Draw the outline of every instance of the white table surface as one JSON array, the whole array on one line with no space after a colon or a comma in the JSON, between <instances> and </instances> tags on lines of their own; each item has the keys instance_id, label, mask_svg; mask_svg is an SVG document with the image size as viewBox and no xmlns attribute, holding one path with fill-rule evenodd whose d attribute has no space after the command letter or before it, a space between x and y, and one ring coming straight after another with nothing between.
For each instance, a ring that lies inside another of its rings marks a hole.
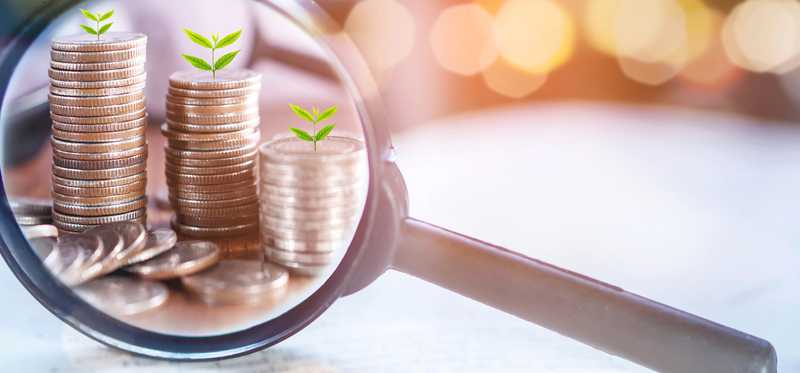
<instances>
[{"instance_id":1,"label":"white table surface","mask_svg":"<svg viewBox=\"0 0 800 373\"><path fill-rule=\"evenodd\" d=\"M446 119L395 137L401 167L407 179L413 215L623 287L649 297L767 339L777 346L780 372L800 371L800 197L800 129L765 125L735 117L667 109L641 109L574 104L509 108ZM67 328L29 296L5 266L0 266L4 305L0 310L0 371L51 372L209 372L213 371L254 372L642 372L642 368L399 273L389 273L361 293L340 300L318 321L280 345L246 357L215 363L176 364L148 360L109 350Z\"/></svg>"}]
</instances>

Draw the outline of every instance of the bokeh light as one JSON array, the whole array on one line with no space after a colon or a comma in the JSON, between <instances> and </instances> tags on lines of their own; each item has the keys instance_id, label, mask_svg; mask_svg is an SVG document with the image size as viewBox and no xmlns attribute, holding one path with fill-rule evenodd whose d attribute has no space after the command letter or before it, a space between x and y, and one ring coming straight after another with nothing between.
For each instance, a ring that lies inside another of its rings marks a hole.
<instances>
[{"instance_id":1,"label":"bokeh light","mask_svg":"<svg viewBox=\"0 0 800 373\"><path fill-rule=\"evenodd\" d=\"M583 17L585 37L591 47L603 53L613 56L617 56L616 41L616 26L617 12L619 8L621 0L588 0L584 9Z\"/></svg>"},{"instance_id":2,"label":"bokeh light","mask_svg":"<svg viewBox=\"0 0 800 373\"><path fill-rule=\"evenodd\" d=\"M477 74L492 64L497 58L498 54L495 42L493 23L493 17L482 7L476 4L464 4L450 7L442 12L434 23L430 38L431 45L435 56L440 65L445 69L455 73L468 76Z\"/></svg>"},{"instance_id":3,"label":"bokeh light","mask_svg":"<svg viewBox=\"0 0 800 373\"><path fill-rule=\"evenodd\" d=\"M497 40L497 45L500 55L517 68L536 74L546 74L566 62L572 55L575 45L575 26L569 14L557 3L551 0L509 0L502 5L495 17L495 29Z\"/></svg>"},{"instance_id":4,"label":"bokeh light","mask_svg":"<svg viewBox=\"0 0 800 373\"><path fill-rule=\"evenodd\" d=\"M620 67L625 75L631 79L640 83L648 85L659 85L664 83L676 76L680 71L680 67L666 62L647 62L632 58L624 57L620 57L618 60Z\"/></svg>"},{"instance_id":5,"label":"bokeh light","mask_svg":"<svg viewBox=\"0 0 800 373\"><path fill-rule=\"evenodd\" d=\"M482 77L487 87L499 94L508 97L518 99L529 95L543 86L547 79L547 75L532 73L519 69L502 58L498 58L491 66L482 72Z\"/></svg>"},{"instance_id":6,"label":"bokeh light","mask_svg":"<svg viewBox=\"0 0 800 373\"><path fill-rule=\"evenodd\" d=\"M737 6L728 18L723 30L723 41L729 57L734 63L746 69L757 72L774 71L789 61L800 52L799 46L800 30L800 5L792 0L747 0Z\"/></svg>"},{"instance_id":7,"label":"bokeh light","mask_svg":"<svg viewBox=\"0 0 800 373\"><path fill-rule=\"evenodd\" d=\"M707 35L704 48L694 47L696 51L703 51L698 55L693 56L691 62L684 67L680 74L681 79L696 84L709 87L716 87L720 88L733 80L739 75L740 70L728 59L723 46L721 35L722 27L724 20L723 14L715 10L706 10L705 19L709 28L703 27L706 31ZM693 43L690 39L690 50ZM694 43L699 46L699 41Z\"/></svg>"},{"instance_id":8,"label":"bokeh light","mask_svg":"<svg viewBox=\"0 0 800 373\"><path fill-rule=\"evenodd\" d=\"M674 0L620 0L615 21L616 41L616 48L619 56L646 62L671 62L676 65L684 62L686 57L683 53L686 49L687 38L685 14L679 4Z\"/></svg>"},{"instance_id":9,"label":"bokeh light","mask_svg":"<svg viewBox=\"0 0 800 373\"><path fill-rule=\"evenodd\" d=\"M414 47L415 33L415 25L413 17L408 9L402 4L395 0L365 0L356 4L350 12L345 22L344 29L360 49L372 69L379 73L391 69L407 57Z\"/></svg>"}]
</instances>

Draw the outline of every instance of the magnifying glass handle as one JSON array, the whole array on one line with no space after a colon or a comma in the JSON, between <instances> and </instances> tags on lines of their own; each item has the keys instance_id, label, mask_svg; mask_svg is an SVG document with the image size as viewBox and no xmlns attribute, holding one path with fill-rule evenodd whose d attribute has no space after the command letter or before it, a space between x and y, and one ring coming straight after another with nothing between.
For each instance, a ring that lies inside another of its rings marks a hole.
<instances>
[{"instance_id":1,"label":"magnifying glass handle","mask_svg":"<svg viewBox=\"0 0 800 373\"><path fill-rule=\"evenodd\" d=\"M721 373L746 372L776 372L776 353L770 342L628 292L622 289L478 240L408 217L404 222L400 245L394 259L393 268L451 290L609 353L661 372L717 372Z\"/></svg>"}]
</instances>

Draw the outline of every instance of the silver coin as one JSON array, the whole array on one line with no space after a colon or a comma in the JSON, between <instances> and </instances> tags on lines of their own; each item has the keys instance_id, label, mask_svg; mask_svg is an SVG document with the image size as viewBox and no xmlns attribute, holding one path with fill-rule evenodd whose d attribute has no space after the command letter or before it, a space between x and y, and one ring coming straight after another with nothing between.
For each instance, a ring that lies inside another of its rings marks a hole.
<instances>
[{"instance_id":1,"label":"silver coin","mask_svg":"<svg viewBox=\"0 0 800 373\"><path fill-rule=\"evenodd\" d=\"M44 262L45 267L49 269L51 273L61 280L66 285L71 286L79 282L81 270L91 254L91 249L81 245L59 245L57 242L52 251L45 257Z\"/></svg>"},{"instance_id":2,"label":"silver coin","mask_svg":"<svg viewBox=\"0 0 800 373\"><path fill-rule=\"evenodd\" d=\"M215 266L206 271L182 278L182 282L185 288L197 295L202 299L214 303L243 303L256 302L261 299L270 297L270 293L285 289L289 277L287 272L283 269L274 265L257 261L233 260L226 260L220 262Z\"/></svg>"},{"instance_id":3,"label":"silver coin","mask_svg":"<svg viewBox=\"0 0 800 373\"><path fill-rule=\"evenodd\" d=\"M215 243L208 241L179 241L173 249L145 262L128 267L126 271L136 274L146 279L161 280L181 277L194 274L203 271L219 262L221 251Z\"/></svg>"},{"instance_id":4,"label":"silver coin","mask_svg":"<svg viewBox=\"0 0 800 373\"><path fill-rule=\"evenodd\" d=\"M271 162L282 164L288 164L295 163L316 165L321 163L326 163L352 160L366 157L365 146L362 140L336 136L330 136L324 141L318 143L315 151L312 143L300 140L296 138L282 138L270 141L261 145L259 149L262 159Z\"/></svg>"},{"instance_id":5,"label":"silver coin","mask_svg":"<svg viewBox=\"0 0 800 373\"><path fill-rule=\"evenodd\" d=\"M86 301L99 310L115 316L128 316L137 314L157 308L164 304L169 296L169 291L166 286L158 282L149 281L119 276L108 276L90 282L76 288L76 292Z\"/></svg>"},{"instance_id":6,"label":"silver coin","mask_svg":"<svg viewBox=\"0 0 800 373\"><path fill-rule=\"evenodd\" d=\"M23 197L13 197L9 199L9 204L13 213L16 215L33 216L46 216L51 214L52 208L52 200L48 199Z\"/></svg>"},{"instance_id":7,"label":"silver coin","mask_svg":"<svg viewBox=\"0 0 800 373\"><path fill-rule=\"evenodd\" d=\"M242 69L231 69L217 72L215 78L206 72L194 70L179 71L172 74L169 79L170 87L183 89L204 90L220 90L246 88L261 85L262 74L250 70Z\"/></svg>"},{"instance_id":8,"label":"silver coin","mask_svg":"<svg viewBox=\"0 0 800 373\"><path fill-rule=\"evenodd\" d=\"M298 227L292 228L275 228L263 223L261 226L261 230L263 234L268 236L282 239L305 240L319 241L320 240L343 240L352 238L354 228L349 228L345 229L341 228L315 229L302 229Z\"/></svg>"},{"instance_id":9,"label":"silver coin","mask_svg":"<svg viewBox=\"0 0 800 373\"><path fill-rule=\"evenodd\" d=\"M22 227L23 234L30 240L30 239L46 237L58 237L58 230L55 226L47 224L40 225L34 225L30 226Z\"/></svg>"},{"instance_id":10,"label":"silver coin","mask_svg":"<svg viewBox=\"0 0 800 373\"><path fill-rule=\"evenodd\" d=\"M51 48L55 50L79 52L97 52L121 50L140 48L145 46L147 42L147 36L140 33L118 32L109 32L102 35L99 40L96 36L85 34L78 34L67 36L59 36L54 38L51 42Z\"/></svg>"},{"instance_id":11,"label":"silver coin","mask_svg":"<svg viewBox=\"0 0 800 373\"><path fill-rule=\"evenodd\" d=\"M177 241L177 234L173 230L165 228L147 232L147 240L144 248L139 252L127 260L127 265L143 262L153 258L173 248Z\"/></svg>"},{"instance_id":12,"label":"silver coin","mask_svg":"<svg viewBox=\"0 0 800 373\"><path fill-rule=\"evenodd\" d=\"M317 276L321 275L330 270L330 265L310 265L289 261L285 261L281 260L271 259L275 263L287 269L294 275L306 276L310 277Z\"/></svg>"},{"instance_id":13,"label":"silver coin","mask_svg":"<svg viewBox=\"0 0 800 373\"><path fill-rule=\"evenodd\" d=\"M291 207L279 207L265 203L260 204L260 210L263 215L294 222L313 221L322 221L345 220L349 221L356 219L360 216L361 208L360 204L356 205L347 205L336 207L330 207L323 209L310 209Z\"/></svg>"},{"instance_id":14,"label":"silver coin","mask_svg":"<svg viewBox=\"0 0 800 373\"><path fill-rule=\"evenodd\" d=\"M39 225L48 224L52 223L52 216L16 216L15 219L20 226L34 226Z\"/></svg>"},{"instance_id":15,"label":"silver coin","mask_svg":"<svg viewBox=\"0 0 800 373\"><path fill-rule=\"evenodd\" d=\"M261 236L263 244L280 250L304 253L324 253L342 250L346 247L346 242L342 240L320 240L316 241L312 240L304 240L282 239L269 236L263 233Z\"/></svg>"},{"instance_id":16,"label":"silver coin","mask_svg":"<svg viewBox=\"0 0 800 373\"><path fill-rule=\"evenodd\" d=\"M318 253L301 253L281 250L266 245L262 247L267 258L280 262L294 262L300 264L315 266L323 266L330 263L340 255L336 252Z\"/></svg>"},{"instance_id":17,"label":"silver coin","mask_svg":"<svg viewBox=\"0 0 800 373\"><path fill-rule=\"evenodd\" d=\"M345 218L318 220L291 220L273 217L262 213L260 216L260 221L263 226L269 229L276 230L292 230L300 232L315 231L337 231L341 230L346 231L353 231L358 219L356 218Z\"/></svg>"}]
</instances>

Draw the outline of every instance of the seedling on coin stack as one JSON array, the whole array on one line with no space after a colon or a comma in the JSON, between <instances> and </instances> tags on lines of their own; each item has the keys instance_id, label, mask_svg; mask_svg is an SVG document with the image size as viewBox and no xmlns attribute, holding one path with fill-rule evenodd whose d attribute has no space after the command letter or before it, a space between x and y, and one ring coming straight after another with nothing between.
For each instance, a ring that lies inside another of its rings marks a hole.
<instances>
[{"instance_id":1,"label":"seedling on coin stack","mask_svg":"<svg viewBox=\"0 0 800 373\"><path fill-rule=\"evenodd\" d=\"M97 36L97 40L100 40L101 36L109 30L113 24L113 22L111 22L101 26L101 22L109 20L114 14L114 10L109 11L105 13L93 13L85 9L81 9L82 14L90 21L95 22L95 27L93 28L89 26L81 24L80 27L89 34Z\"/></svg>"},{"instance_id":2,"label":"seedling on coin stack","mask_svg":"<svg viewBox=\"0 0 800 373\"><path fill-rule=\"evenodd\" d=\"M312 107L311 113L298 105L290 104L291 110L301 119L311 123L312 125L312 132L311 134L301 129L293 127L289 129L300 139L304 141L312 142L316 153L317 148L317 143L325 139L332 131L335 127L335 124L326 125L318 131L316 126L329 119L337 112L337 106L332 106L320 113L318 107Z\"/></svg>"},{"instance_id":3,"label":"seedling on coin stack","mask_svg":"<svg viewBox=\"0 0 800 373\"><path fill-rule=\"evenodd\" d=\"M238 50L225 54L217 59L215 59L215 53L217 49L221 49L230 46L240 38L242 31L241 29L225 36L220 39L219 33L211 35L211 40L187 28L183 31L191 41L203 47L211 50L211 60L209 62L199 57L185 54L181 56L188 61L194 67L204 71L210 71L212 74L212 79L216 79L216 72L223 69L231 63L240 51Z\"/></svg>"}]
</instances>

